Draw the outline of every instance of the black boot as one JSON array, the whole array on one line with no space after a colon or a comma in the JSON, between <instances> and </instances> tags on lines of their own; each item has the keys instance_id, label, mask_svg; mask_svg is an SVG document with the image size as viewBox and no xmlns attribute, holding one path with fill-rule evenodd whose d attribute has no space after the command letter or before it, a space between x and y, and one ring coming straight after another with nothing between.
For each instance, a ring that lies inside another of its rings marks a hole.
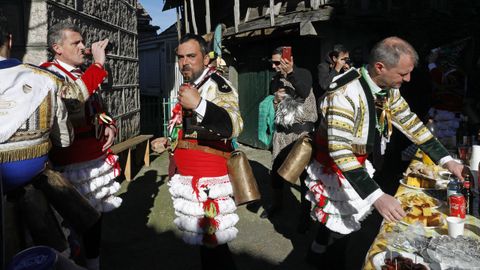
<instances>
[{"instance_id":1,"label":"black boot","mask_svg":"<svg viewBox=\"0 0 480 270\"><path fill-rule=\"evenodd\" d=\"M211 248L205 246L201 246L200 249L201 260L202 270L235 270L237 269L233 259L232 253L229 249L228 244L224 244Z\"/></svg>"},{"instance_id":2,"label":"black boot","mask_svg":"<svg viewBox=\"0 0 480 270\"><path fill-rule=\"evenodd\" d=\"M264 219L267 218L271 218L279 212L280 212L283 207L283 189L273 189L273 202L271 206L266 209L261 213L260 218Z\"/></svg>"}]
</instances>

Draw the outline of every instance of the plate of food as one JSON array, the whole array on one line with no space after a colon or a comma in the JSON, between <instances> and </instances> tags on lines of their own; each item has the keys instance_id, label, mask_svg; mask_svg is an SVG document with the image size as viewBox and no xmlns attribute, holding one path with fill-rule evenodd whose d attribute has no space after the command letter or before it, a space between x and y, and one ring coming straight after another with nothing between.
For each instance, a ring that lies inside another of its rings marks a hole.
<instances>
[{"instance_id":1,"label":"plate of food","mask_svg":"<svg viewBox=\"0 0 480 270\"><path fill-rule=\"evenodd\" d=\"M418 222L425 228L428 229L440 228L446 223L440 212L437 211L428 207L415 206L409 207L404 206L404 210L408 214L399 222L405 225L412 225Z\"/></svg>"},{"instance_id":2,"label":"plate of food","mask_svg":"<svg viewBox=\"0 0 480 270\"><path fill-rule=\"evenodd\" d=\"M416 255L411 253L399 251L385 251L375 255L372 259L372 263L376 270L383 270L410 269L427 270L431 269L421 256Z\"/></svg>"},{"instance_id":3,"label":"plate of food","mask_svg":"<svg viewBox=\"0 0 480 270\"><path fill-rule=\"evenodd\" d=\"M419 192L407 192L397 196L397 198L403 206L409 207L418 206L423 208L424 207L428 207L432 209L435 209L442 205L441 201L437 199L427 195L425 193Z\"/></svg>"},{"instance_id":4,"label":"plate of food","mask_svg":"<svg viewBox=\"0 0 480 270\"><path fill-rule=\"evenodd\" d=\"M400 179L400 184L410 188L412 189L423 190L440 190L445 189L447 188L448 180L439 180L427 178L422 176L410 173L411 174L405 175L404 174L404 178Z\"/></svg>"}]
</instances>

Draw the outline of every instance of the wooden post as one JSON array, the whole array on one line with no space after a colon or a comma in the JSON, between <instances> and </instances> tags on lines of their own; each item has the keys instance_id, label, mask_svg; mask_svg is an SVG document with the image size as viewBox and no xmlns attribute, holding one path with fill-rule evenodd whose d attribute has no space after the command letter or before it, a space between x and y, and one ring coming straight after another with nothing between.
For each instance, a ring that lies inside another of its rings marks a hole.
<instances>
[{"instance_id":1,"label":"wooden post","mask_svg":"<svg viewBox=\"0 0 480 270\"><path fill-rule=\"evenodd\" d=\"M187 11L188 9L187 2L188 1L184 0L184 13L185 29L185 33L190 33L189 26L188 15L188 11Z\"/></svg>"},{"instance_id":2,"label":"wooden post","mask_svg":"<svg viewBox=\"0 0 480 270\"><path fill-rule=\"evenodd\" d=\"M176 20L177 25L176 26L177 30L177 34L178 42L181 38L181 29L180 20L181 12L179 7L176 7L176 11L177 21Z\"/></svg>"},{"instance_id":3,"label":"wooden post","mask_svg":"<svg viewBox=\"0 0 480 270\"><path fill-rule=\"evenodd\" d=\"M146 147L144 157L144 163L146 167L149 167L150 165L150 140L147 140L146 145Z\"/></svg>"},{"instance_id":4,"label":"wooden post","mask_svg":"<svg viewBox=\"0 0 480 270\"><path fill-rule=\"evenodd\" d=\"M131 150L129 147L128 152L127 159L125 167L125 172L124 174L127 181L131 181L132 180L131 175Z\"/></svg>"},{"instance_id":5,"label":"wooden post","mask_svg":"<svg viewBox=\"0 0 480 270\"><path fill-rule=\"evenodd\" d=\"M275 25L275 21L274 16L275 16L274 7L274 0L270 0L270 26L274 27L273 26Z\"/></svg>"},{"instance_id":6,"label":"wooden post","mask_svg":"<svg viewBox=\"0 0 480 270\"><path fill-rule=\"evenodd\" d=\"M238 27L240 19L240 7L239 0L234 0L234 21L235 33L238 33Z\"/></svg>"},{"instance_id":7,"label":"wooden post","mask_svg":"<svg viewBox=\"0 0 480 270\"><path fill-rule=\"evenodd\" d=\"M206 16L206 33L207 33L211 32L211 28L210 11L210 5L209 0L205 0Z\"/></svg>"},{"instance_id":8,"label":"wooden post","mask_svg":"<svg viewBox=\"0 0 480 270\"><path fill-rule=\"evenodd\" d=\"M198 29L197 28L195 15L194 8L194 4L193 0L190 0L190 7L192 19L193 29L194 27L194 32L197 36L198 33Z\"/></svg>"}]
</instances>

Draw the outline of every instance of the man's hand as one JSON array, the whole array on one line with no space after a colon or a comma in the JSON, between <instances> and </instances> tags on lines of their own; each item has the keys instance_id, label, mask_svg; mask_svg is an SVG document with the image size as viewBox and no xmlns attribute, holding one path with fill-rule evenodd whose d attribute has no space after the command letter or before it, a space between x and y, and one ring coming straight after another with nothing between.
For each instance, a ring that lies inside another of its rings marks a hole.
<instances>
[{"instance_id":1,"label":"man's hand","mask_svg":"<svg viewBox=\"0 0 480 270\"><path fill-rule=\"evenodd\" d=\"M151 142L152 151L159 153L163 153L166 149L169 141L168 142L168 138L164 137L160 137L155 139Z\"/></svg>"},{"instance_id":2,"label":"man's hand","mask_svg":"<svg viewBox=\"0 0 480 270\"><path fill-rule=\"evenodd\" d=\"M462 181L464 180L463 173L462 173L464 170L464 165L461 164L456 161L452 160L451 160L446 163L445 163L444 167L447 169L459 179Z\"/></svg>"},{"instance_id":3,"label":"man's hand","mask_svg":"<svg viewBox=\"0 0 480 270\"><path fill-rule=\"evenodd\" d=\"M286 75L292 72L293 72L293 66L294 62L293 61L293 57L291 57L290 60L284 59L285 58L280 58L280 67L279 65L280 71L285 78L286 76Z\"/></svg>"},{"instance_id":4,"label":"man's hand","mask_svg":"<svg viewBox=\"0 0 480 270\"><path fill-rule=\"evenodd\" d=\"M109 40L108 39L104 39L104 40L99 41L92 44L91 48L93 57L95 63L101 64L103 66L105 62L106 57L105 56L105 49L108 44Z\"/></svg>"},{"instance_id":5,"label":"man's hand","mask_svg":"<svg viewBox=\"0 0 480 270\"><path fill-rule=\"evenodd\" d=\"M394 221L397 222L401 220L402 218L406 216L406 214L402 208L400 203L398 200L391 196L387 194L383 194L382 196L377 199L374 203L374 206L386 221L390 222Z\"/></svg>"},{"instance_id":6,"label":"man's hand","mask_svg":"<svg viewBox=\"0 0 480 270\"><path fill-rule=\"evenodd\" d=\"M102 148L102 151L106 151L108 149L112 146L115 136L116 132L115 129L109 126L105 126L104 137L106 140L106 141Z\"/></svg>"},{"instance_id":7,"label":"man's hand","mask_svg":"<svg viewBox=\"0 0 480 270\"><path fill-rule=\"evenodd\" d=\"M179 90L177 99L183 108L193 110L197 108L201 100L200 94L199 93L197 89L188 85L182 85Z\"/></svg>"}]
</instances>

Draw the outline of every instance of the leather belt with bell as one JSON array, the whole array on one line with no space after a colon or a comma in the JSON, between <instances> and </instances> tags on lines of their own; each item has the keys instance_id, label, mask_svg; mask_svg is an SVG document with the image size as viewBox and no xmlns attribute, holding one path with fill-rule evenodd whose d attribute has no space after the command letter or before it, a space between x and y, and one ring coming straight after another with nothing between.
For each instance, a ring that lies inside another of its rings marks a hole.
<instances>
[{"instance_id":1,"label":"leather belt with bell","mask_svg":"<svg viewBox=\"0 0 480 270\"><path fill-rule=\"evenodd\" d=\"M189 141L181 140L179 140L177 146L175 147L183 149L199 150L207 153L216 155L229 159L231 155L231 153L218 150L212 148L207 146L198 145L197 143Z\"/></svg>"}]
</instances>

